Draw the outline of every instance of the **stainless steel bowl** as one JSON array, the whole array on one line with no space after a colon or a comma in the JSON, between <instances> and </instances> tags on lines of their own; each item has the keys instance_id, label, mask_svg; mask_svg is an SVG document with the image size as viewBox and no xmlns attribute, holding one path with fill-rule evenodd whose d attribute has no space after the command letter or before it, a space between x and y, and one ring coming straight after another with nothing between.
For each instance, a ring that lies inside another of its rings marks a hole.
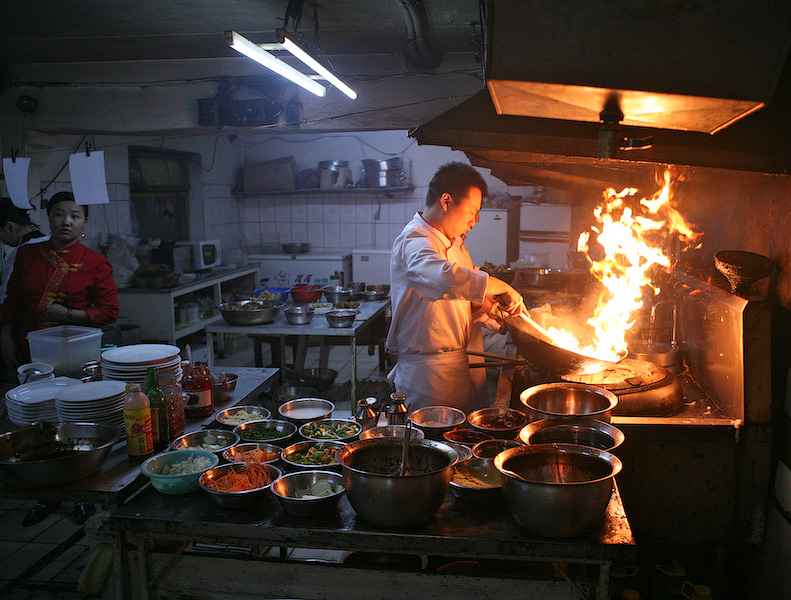
<instances>
[{"instance_id":1,"label":"stainless steel bowl","mask_svg":"<svg viewBox=\"0 0 791 600\"><path fill-rule=\"evenodd\" d=\"M273 444L267 443L257 443L252 442L248 443L239 443L223 452L223 457L226 461L233 462L247 462L239 454L251 451L260 450L265 452L269 455L277 455L269 460L253 461L251 462L261 462L267 464L276 464L280 459L282 452L282 448Z\"/></svg>"},{"instance_id":2,"label":"stainless steel bowl","mask_svg":"<svg viewBox=\"0 0 791 600\"><path fill-rule=\"evenodd\" d=\"M0 435L0 480L11 486L23 488L51 487L68 484L92 475L98 471L107 458L113 446L123 435L117 426L109 423L60 423L38 422L31 425ZM81 438L92 440L93 450L68 451L66 447L73 447L73 441Z\"/></svg>"},{"instance_id":3,"label":"stainless steel bowl","mask_svg":"<svg viewBox=\"0 0 791 600\"><path fill-rule=\"evenodd\" d=\"M285 306L285 302L274 301L243 300L224 303L219 306L220 313L229 324L238 325L250 325L265 324L273 322L276 318L280 310ZM255 308L244 308L249 306L255 306Z\"/></svg>"},{"instance_id":4,"label":"stainless steel bowl","mask_svg":"<svg viewBox=\"0 0 791 600\"><path fill-rule=\"evenodd\" d=\"M233 430L239 437L241 441L248 442L260 442L271 443L283 447L291 443L296 433L297 429L296 425L290 422L279 420L268 420L252 421L238 426ZM267 433L267 437L258 439L256 433L250 434L250 430L265 430Z\"/></svg>"},{"instance_id":5,"label":"stainless steel bowl","mask_svg":"<svg viewBox=\"0 0 791 600\"><path fill-rule=\"evenodd\" d=\"M610 422L612 412L618 401L616 396L611 392L602 388L583 384L558 382L533 386L524 390L520 395L520 401L526 406L529 423L538 419L557 418L591 418L603 421Z\"/></svg>"},{"instance_id":6,"label":"stainless steel bowl","mask_svg":"<svg viewBox=\"0 0 791 600\"><path fill-rule=\"evenodd\" d=\"M334 328L341 328L352 327L358 311L350 309L338 309L328 311L325 316L329 325Z\"/></svg>"},{"instance_id":7,"label":"stainless steel bowl","mask_svg":"<svg viewBox=\"0 0 791 600\"><path fill-rule=\"evenodd\" d=\"M360 293L366 290L366 286L365 282L352 282L345 285L350 288L351 288L352 292L352 298L357 298Z\"/></svg>"},{"instance_id":8,"label":"stainless steel bowl","mask_svg":"<svg viewBox=\"0 0 791 600\"><path fill-rule=\"evenodd\" d=\"M309 306L294 306L286 309L284 313L288 322L293 325L309 324L312 320L314 315L314 309Z\"/></svg>"},{"instance_id":9,"label":"stainless steel bowl","mask_svg":"<svg viewBox=\"0 0 791 600\"><path fill-rule=\"evenodd\" d=\"M345 445L341 442L326 440L317 441L310 440L295 443L284 449L281 455L281 459L288 469L293 471L312 470L320 469L323 470L340 471L340 466L337 457L337 450ZM295 454L309 452L311 448L315 448L314 452L318 452L322 454L327 450L327 456L332 456L332 462L326 463L308 463L297 462L294 458Z\"/></svg>"},{"instance_id":10,"label":"stainless steel bowl","mask_svg":"<svg viewBox=\"0 0 791 600\"><path fill-rule=\"evenodd\" d=\"M238 375L231 373L212 373L212 396L215 404L229 401L232 397L238 381Z\"/></svg>"},{"instance_id":11,"label":"stainless steel bowl","mask_svg":"<svg viewBox=\"0 0 791 600\"><path fill-rule=\"evenodd\" d=\"M614 476L622 469L622 462L611 453L583 446L568 444L539 444L522 446L501 452L494 459L495 467L501 472L503 494L507 505L519 525L534 534L552 538L563 538L576 536L585 533L601 523L612 493Z\"/></svg>"},{"instance_id":12,"label":"stainless steel bowl","mask_svg":"<svg viewBox=\"0 0 791 600\"><path fill-rule=\"evenodd\" d=\"M519 433L519 439L525 444L532 445L546 443L562 443L583 445L610 452L624 442L625 436L622 431L609 423L593 419L540 419L525 426Z\"/></svg>"},{"instance_id":13,"label":"stainless steel bowl","mask_svg":"<svg viewBox=\"0 0 791 600\"><path fill-rule=\"evenodd\" d=\"M351 287L339 286L325 286L322 290L327 300L328 301L334 304L350 300L353 291Z\"/></svg>"},{"instance_id":14,"label":"stainless steel bowl","mask_svg":"<svg viewBox=\"0 0 791 600\"><path fill-rule=\"evenodd\" d=\"M310 249L310 243L285 243L281 244L284 254L300 254L308 252Z\"/></svg>"},{"instance_id":15,"label":"stainless steel bowl","mask_svg":"<svg viewBox=\"0 0 791 600\"><path fill-rule=\"evenodd\" d=\"M279 387L277 393L277 400L280 402L285 402L297 398L314 397L319 393L316 389L304 386L291 386L286 384Z\"/></svg>"},{"instance_id":16,"label":"stainless steel bowl","mask_svg":"<svg viewBox=\"0 0 791 600\"><path fill-rule=\"evenodd\" d=\"M461 425L466 419L465 413L458 409L447 406L428 406L416 410L411 413L409 417L413 424L424 432L426 438L436 440L442 440L444 433Z\"/></svg>"},{"instance_id":17,"label":"stainless steel bowl","mask_svg":"<svg viewBox=\"0 0 791 600\"><path fill-rule=\"evenodd\" d=\"M338 452L349 502L360 517L371 525L388 528L399 528L429 522L440 507L448 490L453 466L456 461L456 452L445 443L428 440L410 441L407 473L403 476L399 475L403 443L399 438L376 438L352 442L340 448Z\"/></svg>"},{"instance_id":18,"label":"stainless steel bowl","mask_svg":"<svg viewBox=\"0 0 791 600\"><path fill-rule=\"evenodd\" d=\"M240 437L234 432L220 429L206 429L185 434L175 439L171 445L174 450L192 448L196 448L220 454L240 441Z\"/></svg>"},{"instance_id":19,"label":"stainless steel bowl","mask_svg":"<svg viewBox=\"0 0 791 600\"><path fill-rule=\"evenodd\" d=\"M488 433L473 429L457 428L443 433L443 440L460 444L471 447L482 441L494 439L494 436Z\"/></svg>"},{"instance_id":20,"label":"stainless steel bowl","mask_svg":"<svg viewBox=\"0 0 791 600\"><path fill-rule=\"evenodd\" d=\"M389 294L391 285L387 284L371 284L366 286L366 291L380 292L385 298Z\"/></svg>"},{"instance_id":21,"label":"stainless steel bowl","mask_svg":"<svg viewBox=\"0 0 791 600\"><path fill-rule=\"evenodd\" d=\"M344 442L349 442L359 437L361 430L361 426L357 421L350 419L319 419L302 425L299 429L300 435L309 440L328 440ZM354 431L352 434L344 436L334 436L331 427L346 426ZM315 431L317 432L311 435L308 431Z\"/></svg>"},{"instance_id":22,"label":"stainless steel bowl","mask_svg":"<svg viewBox=\"0 0 791 600\"><path fill-rule=\"evenodd\" d=\"M457 456L456 462L460 462L472 458L472 451L470 447L465 445L454 442L443 440L443 442L450 447L456 452Z\"/></svg>"},{"instance_id":23,"label":"stainless steel bowl","mask_svg":"<svg viewBox=\"0 0 791 600\"><path fill-rule=\"evenodd\" d=\"M511 439L515 438L519 431L527 422L527 415L519 410L508 408L499 408L493 407L475 410L467 416L467 420L474 429L490 434L496 438L507 439Z\"/></svg>"},{"instance_id":24,"label":"stainless steel bowl","mask_svg":"<svg viewBox=\"0 0 791 600\"><path fill-rule=\"evenodd\" d=\"M387 295L385 292L377 290L366 290L361 292L356 296L363 300L368 301L383 300Z\"/></svg>"},{"instance_id":25,"label":"stainless steel bowl","mask_svg":"<svg viewBox=\"0 0 791 600\"><path fill-rule=\"evenodd\" d=\"M369 439L387 437L403 438L405 436L406 426L404 425L389 425L383 426L373 427L360 433L360 439ZM411 428L410 439L418 440L426 438L422 430L415 428Z\"/></svg>"},{"instance_id":26,"label":"stainless steel bowl","mask_svg":"<svg viewBox=\"0 0 791 600\"><path fill-rule=\"evenodd\" d=\"M335 405L331 401L320 398L299 398L287 402L281 405L278 410L280 416L285 419L294 423L298 427L309 422L321 419L329 418L335 409Z\"/></svg>"},{"instance_id":27,"label":"stainless steel bowl","mask_svg":"<svg viewBox=\"0 0 791 600\"><path fill-rule=\"evenodd\" d=\"M471 458L454 465L452 477L450 483L450 488L456 497L463 501L478 504L490 504L502 500L501 475L495 467L492 459Z\"/></svg>"},{"instance_id":28,"label":"stainless steel bowl","mask_svg":"<svg viewBox=\"0 0 791 600\"><path fill-rule=\"evenodd\" d=\"M250 466L243 463L232 463L214 467L204 472L197 481L203 491L208 494L212 502L220 507L234 509L245 508L263 501L270 495L272 482L281 476L281 471L270 464L260 465L267 471L270 481L267 485L250 490L234 492L225 492L213 490L207 486L208 482L219 478L227 474L231 471L241 472L249 470Z\"/></svg>"},{"instance_id":29,"label":"stainless steel bowl","mask_svg":"<svg viewBox=\"0 0 791 600\"><path fill-rule=\"evenodd\" d=\"M293 516L307 518L320 516L335 510L345 490L343 476L339 473L323 470L309 470L286 474L281 477L272 484L272 493L277 497L285 512ZM320 482L326 482L335 490L324 496L316 496L311 493L313 486Z\"/></svg>"},{"instance_id":30,"label":"stainless steel bowl","mask_svg":"<svg viewBox=\"0 0 791 600\"><path fill-rule=\"evenodd\" d=\"M237 405L217 413L215 419L222 425L231 429L246 422L252 421L265 420L270 418L271 412L266 408L262 406L250 405Z\"/></svg>"},{"instance_id":31,"label":"stainless steel bowl","mask_svg":"<svg viewBox=\"0 0 791 600\"><path fill-rule=\"evenodd\" d=\"M477 458L493 459L496 455L505 450L523 445L521 441L506 439L494 439L480 442L472 447L472 455Z\"/></svg>"}]
</instances>

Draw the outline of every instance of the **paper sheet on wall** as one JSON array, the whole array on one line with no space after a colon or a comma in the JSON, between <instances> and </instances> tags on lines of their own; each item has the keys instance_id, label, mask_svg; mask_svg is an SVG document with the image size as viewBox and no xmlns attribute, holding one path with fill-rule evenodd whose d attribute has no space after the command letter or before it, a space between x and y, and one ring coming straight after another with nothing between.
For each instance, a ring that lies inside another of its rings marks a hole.
<instances>
[{"instance_id":1,"label":"paper sheet on wall","mask_svg":"<svg viewBox=\"0 0 791 600\"><path fill-rule=\"evenodd\" d=\"M109 203L105 171L104 151L93 151L88 155L84 153L71 154L69 161L69 166L72 189L76 203L80 205Z\"/></svg>"},{"instance_id":2,"label":"paper sheet on wall","mask_svg":"<svg viewBox=\"0 0 791 600\"><path fill-rule=\"evenodd\" d=\"M13 204L21 209L28 210L32 208L29 198L28 191L28 175L31 158L18 158L15 161L10 158L3 158L3 169L7 188Z\"/></svg>"}]
</instances>

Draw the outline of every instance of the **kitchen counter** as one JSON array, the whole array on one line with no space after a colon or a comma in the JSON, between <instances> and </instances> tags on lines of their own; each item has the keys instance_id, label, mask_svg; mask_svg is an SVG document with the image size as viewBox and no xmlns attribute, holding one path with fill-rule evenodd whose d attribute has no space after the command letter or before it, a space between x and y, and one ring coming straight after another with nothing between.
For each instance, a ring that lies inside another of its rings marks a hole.
<instances>
[{"instance_id":1,"label":"kitchen counter","mask_svg":"<svg viewBox=\"0 0 791 600\"><path fill-rule=\"evenodd\" d=\"M249 510L218 509L202 491L182 496L165 496L150 489L125 505L111 516L111 525L120 542L116 546L118 564L123 565L123 587L126 598L168 597L257 598L314 597L343 600L383 597L371 591L387 589L387 598L414 598L416 588L422 597L455 599L479 593L484 597L578 598L575 588L585 590L588 598L609 599L609 567L612 561L634 561L635 542L616 486L600 528L588 535L560 541L530 535L518 526L503 502L484 506L464 504L449 493L434 519L425 525L398 530L386 530L370 526L359 519L344 495L337 510L324 517L305 519L285 515L274 496ZM521 563L516 577L500 571L489 577L461 576L431 572L388 571L308 562L246 558L239 560L226 555L172 554L152 549L152 540L162 540L258 547L275 546L443 556L463 560L486 559ZM532 578L536 563L544 564L543 577ZM219 575L233 572L233 578Z\"/></svg>"}]
</instances>

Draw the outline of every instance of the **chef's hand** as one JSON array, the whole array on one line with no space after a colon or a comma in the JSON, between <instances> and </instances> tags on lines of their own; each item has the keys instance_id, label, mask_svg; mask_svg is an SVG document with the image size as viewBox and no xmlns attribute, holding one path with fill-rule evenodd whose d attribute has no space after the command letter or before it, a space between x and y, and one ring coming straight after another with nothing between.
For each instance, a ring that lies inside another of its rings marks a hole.
<instances>
[{"instance_id":1,"label":"chef's hand","mask_svg":"<svg viewBox=\"0 0 791 600\"><path fill-rule=\"evenodd\" d=\"M519 292L503 281L491 275L488 279L486 295L491 296L498 302L506 313L513 315L526 311L523 298Z\"/></svg>"}]
</instances>

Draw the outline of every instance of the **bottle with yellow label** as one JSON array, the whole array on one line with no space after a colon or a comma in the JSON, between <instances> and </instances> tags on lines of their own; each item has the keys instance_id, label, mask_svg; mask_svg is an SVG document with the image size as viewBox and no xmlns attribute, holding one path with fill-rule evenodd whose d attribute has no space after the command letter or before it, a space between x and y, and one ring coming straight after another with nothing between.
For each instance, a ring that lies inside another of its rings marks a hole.
<instances>
[{"instance_id":1,"label":"bottle with yellow label","mask_svg":"<svg viewBox=\"0 0 791 600\"><path fill-rule=\"evenodd\" d=\"M150 407L148 398L141 390L140 383L127 384L127 391L124 403L124 417L129 459L133 461L141 461L153 454L154 449Z\"/></svg>"}]
</instances>

